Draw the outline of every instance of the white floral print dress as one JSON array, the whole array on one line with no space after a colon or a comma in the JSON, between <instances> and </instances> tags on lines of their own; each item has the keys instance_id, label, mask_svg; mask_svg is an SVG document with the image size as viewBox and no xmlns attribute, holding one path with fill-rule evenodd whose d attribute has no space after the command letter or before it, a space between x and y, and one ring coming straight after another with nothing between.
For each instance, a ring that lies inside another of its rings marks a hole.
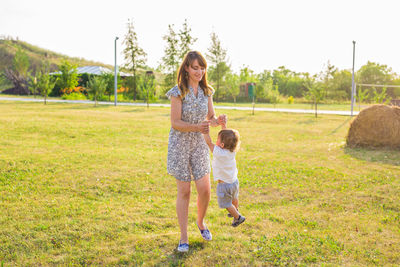
<instances>
[{"instance_id":1,"label":"white floral print dress","mask_svg":"<svg viewBox=\"0 0 400 267\"><path fill-rule=\"evenodd\" d=\"M210 172L210 157L207 145L203 137L201 132L181 132L171 127L169 135L168 149L167 168L168 173L177 179L183 181L187 181L198 180ZM190 92L186 95L182 101L182 105L181 120L193 124L197 124L205 120L206 120L208 112L208 97L199 86L197 98L194 94L193 88L189 87ZM166 94L169 98L173 96L177 97L181 95L180 89L176 86L171 89Z\"/></svg>"}]
</instances>

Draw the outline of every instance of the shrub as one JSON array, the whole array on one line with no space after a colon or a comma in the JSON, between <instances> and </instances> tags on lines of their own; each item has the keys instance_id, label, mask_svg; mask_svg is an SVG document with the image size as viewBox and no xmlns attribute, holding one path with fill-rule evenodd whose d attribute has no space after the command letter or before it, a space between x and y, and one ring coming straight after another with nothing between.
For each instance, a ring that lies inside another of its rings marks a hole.
<instances>
[{"instance_id":1,"label":"shrub","mask_svg":"<svg viewBox=\"0 0 400 267\"><path fill-rule=\"evenodd\" d=\"M73 92L69 94L66 94L62 95L62 99L67 100L87 100L87 98L84 94L77 92Z\"/></svg>"},{"instance_id":2,"label":"shrub","mask_svg":"<svg viewBox=\"0 0 400 267\"><path fill-rule=\"evenodd\" d=\"M68 95L74 93L82 94L86 96L87 94L87 90L86 88L81 86L76 86L78 87L70 88L65 88L60 90L61 94L64 95Z\"/></svg>"}]
</instances>

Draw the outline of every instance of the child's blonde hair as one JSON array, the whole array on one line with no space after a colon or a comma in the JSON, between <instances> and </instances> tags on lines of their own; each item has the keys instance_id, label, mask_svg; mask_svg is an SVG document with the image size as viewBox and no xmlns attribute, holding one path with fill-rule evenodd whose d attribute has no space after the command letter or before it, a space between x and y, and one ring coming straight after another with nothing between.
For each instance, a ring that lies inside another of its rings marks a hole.
<instances>
[{"instance_id":1,"label":"child's blonde hair","mask_svg":"<svg viewBox=\"0 0 400 267\"><path fill-rule=\"evenodd\" d=\"M224 144L224 147L222 148L230 150L232 152L234 152L238 150L240 146L240 136L238 131L233 129L222 129L218 134L222 143Z\"/></svg>"}]
</instances>

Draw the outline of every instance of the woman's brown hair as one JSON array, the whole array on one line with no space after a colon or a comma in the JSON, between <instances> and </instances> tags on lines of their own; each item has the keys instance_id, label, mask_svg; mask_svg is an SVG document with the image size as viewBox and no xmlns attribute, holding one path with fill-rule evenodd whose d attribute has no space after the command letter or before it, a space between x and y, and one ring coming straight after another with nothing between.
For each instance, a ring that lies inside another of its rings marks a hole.
<instances>
[{"instance_id":1,"label":"woman's brown hair","mask_svg":"<svg viewBox=\"0 0 400 267\"><path fill-rule=\"evenodd\" d=\"M218 135L220 138L221 143L225 144L224 145L223 148L226 149L231 150L229 151L234 152L238 150L240 146L240 136L238 131L233 129L222 129L218 134Z\"/></svg>"},{"instance_id":2,"label":"woman's brown hair","mask_svg":"<svg viewBox=\"0 0 400 267\"><path fill-rule=\"evenodd\" d=\"M200 52L196 51L189 51L185 56L183 60L178 71L177 77L177 81L178 87L181 92L181 100L189 93L189 83L188 85L189 80L188 73L184 68L191 66L196 59L199 65L204 68L205 68L205 72L202 79L199 83L200 86L203 90L205 95L211 96L214 91L212 87L208 84L207 79L207 63L205 59Z\"/></svg>"}]
</instances>

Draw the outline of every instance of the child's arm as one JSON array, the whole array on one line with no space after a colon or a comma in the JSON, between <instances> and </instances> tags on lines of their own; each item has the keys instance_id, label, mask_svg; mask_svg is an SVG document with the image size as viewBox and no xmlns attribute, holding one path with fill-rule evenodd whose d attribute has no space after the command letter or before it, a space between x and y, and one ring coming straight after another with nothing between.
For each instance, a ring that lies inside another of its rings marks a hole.
<instances>
[{"instance_id":1,"label":"child's arm","mask_svg":"<svg viewBox=\"0 0 400 267\"><path fill-rule=\"evenodd\" d=\"M208 132L207 134L203 134L203 136L207 144L211 151L212 153L214 150L214 148L215 144L213 144L210 136Z\"/></svg>"},{"instance_id":2,"label":"child's arm","mask_svg":"<svg viewBox=\"0 0 400 267\"><path fill-rule=\"evenodd\" d=\"M222 122L221 127L222 130L227 129L226 124L227 123L223 123Z\"/></svg>"}]
</instances>

